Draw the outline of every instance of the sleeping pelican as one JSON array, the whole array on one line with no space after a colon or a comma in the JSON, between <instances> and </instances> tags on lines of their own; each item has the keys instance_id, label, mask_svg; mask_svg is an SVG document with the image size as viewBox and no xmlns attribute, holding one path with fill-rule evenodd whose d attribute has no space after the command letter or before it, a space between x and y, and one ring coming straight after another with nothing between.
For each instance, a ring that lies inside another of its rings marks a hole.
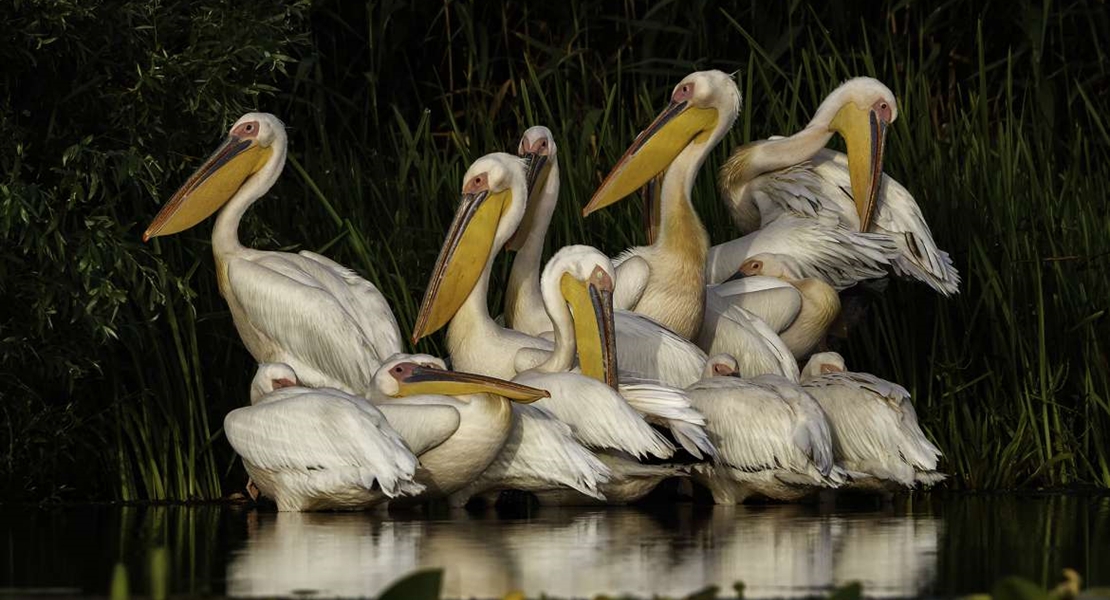
<instances>
[{"instance_id":1,"label":"sleeping pelican","mask_svg":"<svg viewBox=\"0 0 1110 600\"><path fill-rule=\"evenodd\" d=\"M903 387L870 374L847 372L842 356L834 352L813 354L803 372L803 387L815 398L827 415L832 429L835 454L847 470L867 474L863 477L855 476L848 488L879 492L888 495L899 488L915 488L918 484L928 487L947 478L936 470L941 451L927 439L920 427L909 394Z\"/></svg>"},{"instance_id":2,"label":"sleeping pelican","mask_svg":"<svg viewBox=\"0 0 1110 600\"><path fill-rule=\"evenodd\" d=\"M415 480L426 488L420 497L447 496L467 485L492 464L508 439L513 423L512 402L529 403L548 396L547 391L479 375L445 370L443 360L427 355L397 354L385 361L375 375L373 401L392 426L420 458Z\"/></svg>"},{"instance_id":3,"label":"sleeping pelican","mask_svg":"<svg viewBox=\"0 0 1110 600\"><path fill-rule=\"evenodd\" d=\"M686 76L673 90L668 107L635 140L605 179L583 211L584 216L620 200L640 188L659 173L665 172L660 187L661 200L659 229L653 245L628 249L617 261L616 305L650 317L686 339L696 338L702 322L705 296L704 270L709 244L708 235L693 207L691 196L695 177L708 155L731 127L738 113L741 97L734 81L725 72L703 71Z\"/></svg>"},{"instance_id":4,"label":"sleeping pelican","mask_svg":"<svg viewBox=\"0 0 1110 600\"><path fill-rule=\"evenodd\" d=\"M264 363L259 366L251 386L251 406L234 409L224 419L225 435L233 448L241 457L251 480L262 494L274 500L281 511L361 509L395 496L421 493L425 487L414 480L418 459L381 413L367 400L333 389L313 389L299 386L296 373L286 364Z\"/></svg>"},{"instance_id":5,"label":"sleeping pelican","mask_svg":"<svg viewBox=\"0 0 1110 600\"><path fill-rule=\"evenodd\" d=\"M789 257L775 254L756 254L743 263L738 271L739 278L711 288L714 293L725 297L733 305L741 306L760 318L772 328L797 359L806 358L822 340L840 312L840 301L836 290L820 279L799 277Z\"/></svg>"},{"instance_id":6,"label":"sleeping pelican","mask_svg":"<svg viewBox=\"0 0 1110 600\"><path fill-rule=\"evenodd\" d=\"M512 329L535 336L551 333L552 324L544 305L540 285L541 256L548 227L557 202L559 187L559 172L557 146L547 127L537 126L527 130L521 139L518 154L527 161L531 192L523 219L506 245L509 250L517 250L506 289L505 322ZM618 310L614 314L617 362L626 373L636 373L676 387L684 387L696 381L707 357L700 348L647 317L630 311Z\"/></svg>"},{"instance_id":7,"label":"sleeping pelican","mask_svg":"<svg viewBox=\"0 0 1110 600\"><path fill-rule=\"evenodd\" d=\"M494 153L477 160L465 175L462 202L445 241L420 308L413 335L414 341L448 324L447 345L455 368L508 379L533 369L550 376L541 384L552 393L551 400L543 403L552 413L574 427L578 439L590 448L619 450L637 456L670 457L674 447L657 434L630 405L669 421L685 448L689 440L679 436L687 427L670 418L674 411L692 412L681 391L657 386L637 386L616 391L617 364L613 345L612 304L612 268L607 258L594 250L594 263L552 272L550 283L543 287L544 300L555 328L555 342L503 328L490 317L486 301L493 260L507 239L515 231L524 212L526 178L521 160L503 153ZM578 354L581 373L569 373Z\"/></svg>"},{"instance_id":8,"label":"sleeping pelican","mask_svg":"<svg viewBox=\"0 0 1110 600\"><path fill-rule=\"evenodd\" d=\"M259 363L285 363L294 369L300 381L309 387L332 387L365 397L371 393L371 379L384 358L402 350L398 325L386 300L374 286L349 269L313 252L292 253L254 250L240 244L236 229L248 208L273 186L285 163L287 139L283 123L269 113L247 113L233 125L225 142L210 156L164 206L144 234L144 240L189 229L222 207L211 236L220 292L228 304L235 325L246 348Z\"/></svg>"},{"instance_id":9,"label":"sleeping pelican","mask_svg":"<svg viewBox=\"0 0 1110 600\"><path fill-rule=\"evenodd\" d=\"M734 220L743 232L754 231L787 214L828 219L854 231L888 234L901 251L893 263L895 272L923 281L946 296L958 292L959 276L948 254L938 249L921 212L913 198L902 186L882 172L882 161L887 129L897 117L897 106L893 93L883 84L873 78L859 77L847 81L826 97L807 126L795 135L750 143L736 150L721 170L721 186ZM823 148L835 132L846 140L847 155Z\"/></svg>"},{"instance_id":10,"label":"sleeping pelican","mask_svg":"<svg viewBox=\"0 0 1110 600\"><path fill-rule=\"evenodd\" d=\"M727 355L716 355L706 363L705 378L686 389L692 403L707 417L709 435L718 449L720 458L717 465L704 464L694 465L694 478L708 487L716 504L735 504L753 496L762 496L777 500L796 500L825 487L838 487L845 479L844 471L834 464L831 434L826 418L817 402L798 386L778 376L764 375L751 379L736 378L736 359Z\"/></svg>"}]
</instances>

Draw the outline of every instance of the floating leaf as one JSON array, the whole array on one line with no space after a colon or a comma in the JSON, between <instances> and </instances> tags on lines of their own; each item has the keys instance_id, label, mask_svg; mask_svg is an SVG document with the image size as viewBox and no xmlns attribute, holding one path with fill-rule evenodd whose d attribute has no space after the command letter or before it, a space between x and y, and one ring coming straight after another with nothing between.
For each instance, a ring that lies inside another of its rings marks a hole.
<instances>
[{"instance_id":1,"label":"floating leaf","mask_svg":"<svg viewBox=\"0 0 1110 600\"><path fill-rule=\"evenodd\" d=\"M395 582L380 595L378 600L439 600L441 592L443 569L429 569L427 570L420 570L410 574Z\"/></svg>"}]
</instances>

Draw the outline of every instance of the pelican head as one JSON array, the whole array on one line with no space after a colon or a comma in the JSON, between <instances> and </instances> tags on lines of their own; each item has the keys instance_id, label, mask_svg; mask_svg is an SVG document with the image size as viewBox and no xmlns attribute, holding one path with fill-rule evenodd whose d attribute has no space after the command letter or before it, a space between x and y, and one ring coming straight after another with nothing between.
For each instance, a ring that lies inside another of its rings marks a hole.
<instances>
[{"instance_id":1,"label":"pelican head","mask_svg":"<svg viewBox=\"0 0 1110 600\"><path fill-rule=\"evenodd\" d=\"M505 248L514 251L520 250L532 229L536 211L541 210L540 195L549 189L548 182L552 172L557 170L557 147L552 133L546 126L533 126L525 131L518 146L517 154L525 163L528 194L527 210L522 222L514 234L506 243ZM554 192L557 193L558 188L554 187Z\"/></svg>"},{"instance_id":2,"label":"pelican head","mask_svg":"<svg viewBox=\"0 0 1110 600\"><path fill-rule=\"evenodd\" d=\"M572 245L560 249L548 262L541 277L541 289L553 289L557 283L561 298L570 309L573 319L576 345L582 374L606 383L616 389L618 376L615 349L615 332L613 306L614 270L609 258L596 249L588 246Z\"/></svg>"},{"instance_id":3,"label":"pelican head","mask_svg":"<svg viewBox=\"0 0 1110 600\"><path fill-rule=\"evenodd\" d=\"M883 155L887 130L897 117L898 112L896 100L890 89L876 79L865 77L858 77L846 81L830 94L821 104L811 123L827 127L829 131L840 134L846 142L853 199L857 207L861 231L868 231L873 213L875 200L881 184Z\"/></svg>"},{"instance_id":4,"label":"pelican head","mask_svg":"<svg viewBox=\"0 0 1110 600\"><path fill-rule=\"evenodd\" d=\"M251 384L250 393L251 404L256 404L261 398L277 389L295 386L299 383L295 372L290 366L284 363L260 363Z\"/></svg>"},{"instance_id":5,"label":"pelican head","mask_svg":"<svg viewBox=\"0 0 1110 600\"><path fill-rule=\"evenodd\" d=\"M748 258L738 267L737 276L741 277L760 276L767 276L787 280L797 280L802 278L795 260L790 256L774 253L759 253Z\"/></svg>"},{"instance_id":6,"label":"pelican head","mask_svg":"<svg viewBox=\"0 0 1110 600\"><path fill-rule=\"evenodd\" d=\"M284 162L286 136L284 124L274 115L267 113L246 113L235 122L222 145L205 161L163 207L143 235L144 242L153 237L173 234L191 228L215 212L249 183L257 182L269 186L276 175L273 167L261 177L256 176L269 165L279 165Z\"/></svg>"},{"instance_id":7,"label":"pelican head","mask_svg":"<svg viewBox=\"0 0 1110 600\"><path fill-rule=\"evenodd\" d=\"M706 378L722 376L732 376L739 377L739 365L737 360L732 355L725 353L712 356L708 359L701 377Z\"/></svg>"},{"instance_id":8,"label":"pelican head","mask_svg":"<svg viewBox=\"0 0 1110 600\"><path fill-rule=\"evenodd\" d=\"M801 377L803 381L821 376L829 373L846 372L846 367L843 357L838 353L834 352L822 352L812 355L806 365L802 370Z\"/></svg>"},{"instance_id":9,"label":"pelican head","mask_svg":"<svg viewBox=\"0 0 1110 600\"><path fill-rule=\"evenodd\" d=\"M675 86L668 106L645 130L640 133L603 182L583 211L583 216L616 202L640 188L658 174L666 170L682 151L693 145L715 145L732 125L739 111L741 96L734 80L727 74L716 70L693 72Z\"/></svg>"},{"instance_id":10,"label":"pelican head","mask_svg":"<svg viewBox=\"0 0 1110 600\"><path fill-rule=\"evenodd\" d=\"M413 343L447 325L474 288L488 264L519 226L525 212L527 199L527 181L523 160L505 153L492 153L474 162L464 176L461 202L442 247L422 302L412 337Z\"/></svg>"},{"instance_id":11,"label":"pelican head","mask_svg":"<svg viewBox=\"0 0 1110 600\"><path fill-rule=\"evenodd\" d=\"M430 355L416 354L396 354L382 364L374 377L374 385L377 392L386 396L395 398L426 394L457 396L485 393L497 395L521 403L528 403L550 396L547 391L487 376L447 370L443 361Z\"/></svg>"}]
</instances>

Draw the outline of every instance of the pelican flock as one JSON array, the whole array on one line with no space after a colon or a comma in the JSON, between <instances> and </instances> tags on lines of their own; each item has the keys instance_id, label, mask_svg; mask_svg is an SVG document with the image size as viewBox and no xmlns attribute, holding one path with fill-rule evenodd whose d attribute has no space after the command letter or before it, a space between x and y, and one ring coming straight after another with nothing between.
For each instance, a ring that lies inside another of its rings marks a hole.
<instances>
[{"instance_id":1,"label":"pelican flock","mask_svg":"<svg viewBox=\"0 0 1110 600\"><path fill-rule=\"evenodd\" d=\"M544 260L545 241L560 194L559 150L553 132L539 125L526 129L512 153L492 152L471 163L460 183L458 208L435 261L410 339L412 343L446 328L447 359L408 353L388 299L359 274L319 254L254 250L239 243L240 219L280 178L288 151L284 123L269 113L246 113L232 126L222 144L171 197L144 233L144 240L188 230L218 211L211 239L219 287L243 344L258 363L248 404L225 415L224 434L250 474L248 490L274 501L280 511L349 510L438 499L460 507L479 497L494 502L505 489L529 492L543 504L626 503L640 500L669 478L706 487L714 502L793 501L840 488L884 495L926 487L945 479L937 465L942 453L923 432L906 389L871 374L847 372L843 356L829 351L826 336L840 314L840 291L892 273L919 281L945 296L957 293L960 278L948 254L938 248L913 196L882 171L888 128L899 115L895 95L876 79L854 77L830 92L803 130L734 148L717 177L721 199L735 222L737 238L713 246L696 208L694 182L735 122L743 100L732 76L716 70L694 72L675 84L665 109L631 143L582 209L583 218L644 189L648 242L611 257L590 246L568 245ZM487 301L501 252L515 252L501 317L492 316ZM846 154L825 148L834 135L843 138Z\"/></svg>"}]
</instances>

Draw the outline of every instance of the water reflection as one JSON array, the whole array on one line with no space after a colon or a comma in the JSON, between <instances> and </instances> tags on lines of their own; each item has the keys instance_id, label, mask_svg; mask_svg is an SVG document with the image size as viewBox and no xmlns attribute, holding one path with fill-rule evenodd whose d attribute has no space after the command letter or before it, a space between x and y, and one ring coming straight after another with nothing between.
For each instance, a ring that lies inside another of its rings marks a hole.
<instances>
[{"instance_id":1,"label":"water reflection","mask_svg":"<svg viewBox=\"0 0 1110 600\"><path fill-rule=\"evenodd\" d=\"M564 597L609 593L682 595L711 583L728 590L737 580L745 581L747 596L803 597L849 581L860 580L873 597L909 597L925 593L935 574L942 524L937 517L925 515L820 515L812 508L793 506L760 508L730 507L707 510L676 506L670 523L637 509L583 510L546 510L533 520L499 520L452 512L450 519L427 521L380 521L370 514L252 514L246 543L234 553L228 567L227 594L234 596L270 596L310 590L322 595L374 595L399 574L421 567L446 566L446 597L498 597L513 589Z\"/></svg>"},{"instance_id":2,"label":"water reflection","mask_svg":"<svg viewBox=\"0 0 1110 600\"><path fill-rule=\"evenodd\" d=\"M0 512L0 597L48 590L105 595L115 562L126 564L133 593L146 594L151 590L151 549L162 547L169 560L168 590L174 595L291 596L314 592L318 596L372 596L399 576L419 567L445 567L446 597L494 598L514 589L558 597L592 597L600 593L681 596L713 583L730 594L735 581L745 582L745 597L802 597L853 581L861 581L868 597L950 597L985 590L1001 575L1016 574L1044 583L1054 582L1065 565L1079 569L1091 585L1110 585L1110 497L936 496L899 509L825 510L807 506L715 507L685 504L644 509L545 509L517 516L457 511L432 514L279 514L225 506L120 508L108 506L52 508L4 506Z\"/></svg>"}]
</instances>

